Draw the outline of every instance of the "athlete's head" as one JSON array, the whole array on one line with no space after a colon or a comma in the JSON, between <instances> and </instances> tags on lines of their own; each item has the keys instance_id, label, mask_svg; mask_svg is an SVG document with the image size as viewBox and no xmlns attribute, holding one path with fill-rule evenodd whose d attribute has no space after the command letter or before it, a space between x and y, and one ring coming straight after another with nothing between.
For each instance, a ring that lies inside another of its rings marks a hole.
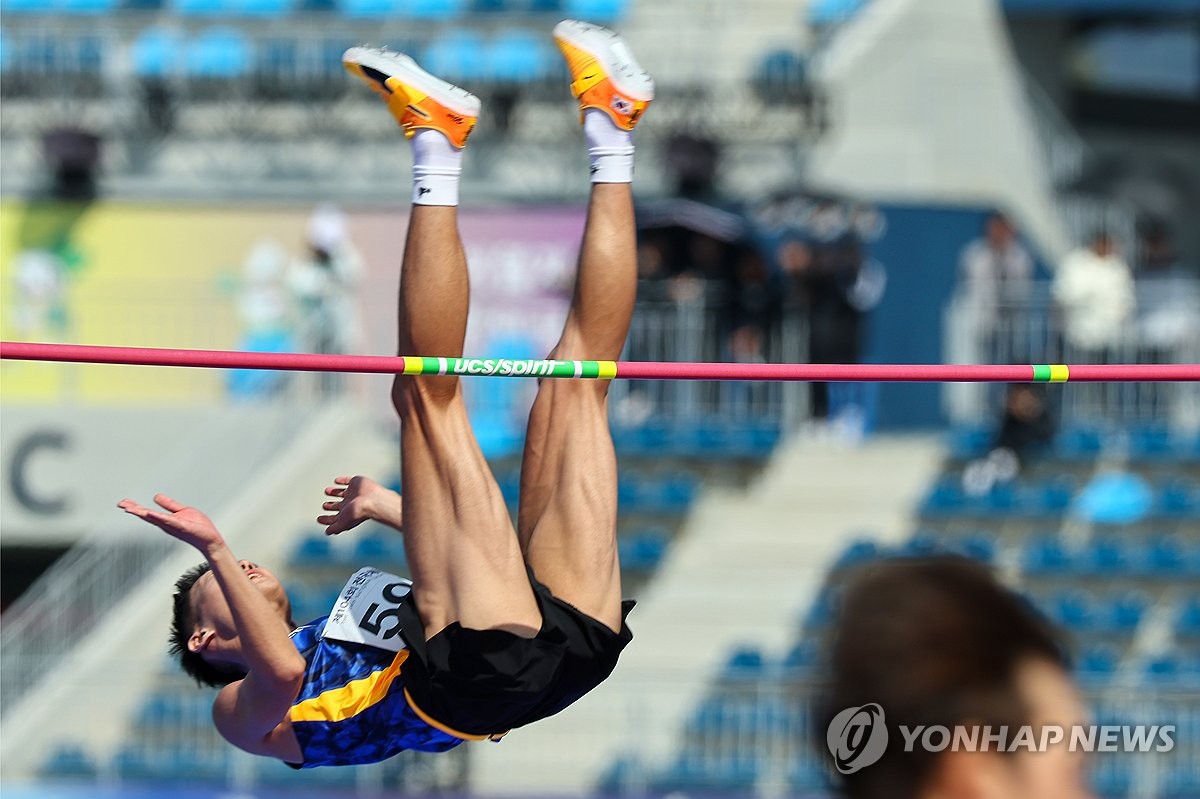
<instances>
[{"instance_id":1,"label":"athlete's head","mask_svg":"<svg viewBox=\"0 0 1200 799\"><path fill-rule=\"evenodd\" d=\"M173 600L173 616L169 651L178 657L183 670L202 684L218 687L242 678L246 673L237 631L229 605L208 564L204 563L186 571L176 582ZM248 561L241 560L242 572L279 612L281 620L292 626L290 603L283 587L271 572Z\"/></svg>"},{"instance_id":2,"label":"athlete's head","mask_svg":"<svg viewBox=\"0 0 1200 799\"><path fill-rule=\"evenodd\" d=\"M963 558L941 556L918 559L897 559L869 565L849 580L830 644L830 682L820 714L820 741L825 742L828 725L840 711L873 703L881 706L889 735L880 760L842 777L842 794L853 799L911 799L977 797L992 799L1080 799L1088 796L1081 752L1069 752L1070 725L1084 723L1084 706L1070 678L1066 655L1055 631L1025 600L1003 587L984 566ZM901 724L909 734L920 725L939 726L968 735L975 726L997 733L1005 725L1011 738L1026 724L1040 740L1043 725L1060 725L1066 740L1043 751L998 752L995 742L985 752L981 746L940 747L940 736L927 748L918 739L908 748Z\"/></svg>"}]
</instances>

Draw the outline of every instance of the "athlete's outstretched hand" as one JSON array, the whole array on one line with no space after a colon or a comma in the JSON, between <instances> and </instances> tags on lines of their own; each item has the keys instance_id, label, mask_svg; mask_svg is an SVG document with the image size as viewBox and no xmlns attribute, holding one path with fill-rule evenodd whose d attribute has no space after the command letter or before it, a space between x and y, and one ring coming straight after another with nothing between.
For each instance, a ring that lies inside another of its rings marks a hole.
<instances>
[{"instance_id":1,"label":"athlete's outstretched hand","mask_svg":"<svg viewBox=\"0 0 1200 799\"><path fill-rule=\"evenodd\" d=\"M164 513L148 509L129 499L125 499L118 503L119 508L156 526L176 538L204 552L211 547L223 543L223 538L210 519L202 512L194 508L186 506L160 492L154 496L154 501L169 513Z\"/></svg>"},{"instance_id":2,"label":"athlete's outstretched hand","mask_svg":"<svg viewBox=\"0 0 1200 799\"><path fill-rule=\"evenodd\" d=\"M352 529L367 519L373 519L399 530L402 526L402 500L398 494L367 477L359 475L354 477L344 476L335 477L333 486L325 488L325 494L336 499L323 502L322 508L333 513L317 516L317 522L326 526L326 535L335 535Z\"/></svg>"}]
</instances>

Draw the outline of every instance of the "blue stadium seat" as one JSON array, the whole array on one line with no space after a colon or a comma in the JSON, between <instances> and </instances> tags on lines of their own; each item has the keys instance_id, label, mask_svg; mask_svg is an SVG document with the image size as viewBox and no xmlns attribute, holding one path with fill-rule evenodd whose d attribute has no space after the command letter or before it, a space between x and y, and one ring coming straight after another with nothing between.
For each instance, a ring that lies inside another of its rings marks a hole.
<instances>
[{"instance_id":1,"label":"blue stadium seat","mask_svg":"<svg viewBox=\"0 0 1200 799\"><path fill-rule=\"evenodd\" d=\"M1093 538L1082 554L1081 568L1086 571L1098 576L1116 576L1134 573L1134 555L1125 539L1113 536Z\"/></svg>"},{"instance_id":2,"label":"blue stadium seat","mask_svg":"<svg viewBox=\"0 0 1200 799\"><path fill-rule=\"evenodd\" d=\"M465 0L407 0L404 11L406 15L416 19L431 20L446 20L456 17L462 13L466 5Z\"/></svg>"},{"instance_id":3,"label":"blue stadium seat","mask_svg":"<svg viewBox=\"0 0 1200 799\"><path fill-rule=\"evenodd\" d=\"M622 569L640 572L650 572L657 568L669 546L670 538L666 531L658 528L651 528L618 537L618 553Z\"/></svg>"},{"instance_id":4,"label":"blue stadium seat","mask_svg":"<svg viewBox=\"0 0 1200 799\"><path fill-rule=\"evenodd\" d=\"M1090 461L1095 459L1103 449L1104 436L1102 431L1096 428L1084 427L1071 427L1061 431L1055 439L1053 448L1056 456L1065 460L1074 461Z\"/></svg>"},{"instance_id":5,"label":"blue stadium seat","mask_svg":"<svg viewBox=\"0 0 1200 799\"><path fill-rule=\"evenodd\" d=\"M875 541L868 539L860 539L853 542L846 547L838 557L832 569L837 570L852 567L878 558L881 554L881 550Z\"/></svg>"},{"instance_id":6,"label":"blue stadium seat","mask_svg":"<svg viewBox=\"0 0 1200 799\"><path fill-rule=\"evenodd\" d=\"M5 13L15 13L19 14L23 13L44 14L51 13L55 10L56 4L55 0L3 0L0 3L0 12Z\"/></svg>"},{"instance_id":7,"label":"blue stadium seat","mask_svg":"<svg viewBox=\"0 0 1200 799\"><path fill-rule=\"evenodd\" d=\"M394 570L404 567L407 563L401 536L384 533L379 535L367 535L357 538L354 545L353 557L357 566L371 566L386 570Z\"/></svg>"},{"instance_id":8,"label":"blue stadium seat","mask_svg":"<svg viewBox=\"0 0 1200 799\"><path fill-rule=\"evenodd\" d=\"M1128 432L1128 451L1130 459L1134 461L1150 461L1167 459L1172 456L1175 443L1174 438L1168 425L1160 423L1143 423L1130 428Z\"/></svg>"},{"instance_id":9,"label":"blue stadium seat","mask_svg":"<svg viewBox=\"0 0 1200 799\"><path fill-rule=\"evenodd\" d=\"M813 796L820 796L825 795L829 782L828 772L822 763L811 753L805 752L796 757L789 763L787 775L787 784L790 790L790 795Z\"/></svg>"},{"instance_id":10,"label":"blue stadium seat","mask_svg":"<svg viewBox=\"0 0 1200 799\"><path fill-rule=\"evenodd\" d=\"M1146 575L1159 578L1174 578L1182 576L1188 572L1191 566L1184 542L1176 535L1159 535L1150 539L1146 546L1143 568Z\"/></svg>"},{"instance_id":11,"label":"blue stadium seat","mask_svg":"<svg viewBox=\"0 0 1200 799\"><path fill-rule=\"evenodd\" d=\"M293 9L293 0L234 0L234 13L241 16L265 19L273 19L285 16Z\"/></svg>"},{"instance_id":12,"label":"blue stadium seat","mask_svg":"<svg viewBox=\"0 0 1200 799\"><path fill-rule=\"evenodd\" d=\"M4 30L0 29L0 74L7 71L11 57L11 43L7 34Z\"/></svg>"},{"instance_id":13,"label":"blue stadium seat","mask_svg":"<svg viewBox=\"0 0 1200 799\"><path fill-rule=\"evenodd\" d=\"M623 18L627 12L629 4L628 0L564 0L563 11L566 16L595 23L604 24L616 22Z\"/></svg>"},{"instance_id":14,"label":"blue stadium seat","mask_svg":"<svg viewBox=\"0 0 1200 799\"><path fill-rule=\"evenodd\" d=\"M763 675L765 668L765 659L761 651L751 646L742 646L735 650L729 657L722 669L721 676L726 679L730 679L739 681L756 680Z\"/></svg>"},{"instance_id":15,"label":"blue stadium seat","mask_svg":"<svg viewBox=\"0 0 1200 799\"><path fill-rule=\"evenodd\" d=\"M1161 487L1157 500L1157 513L1162 516L1177 518L1200 517L1200 485L1195 481L1184 478L1177 478L1168 482Z\"/></svg>"},{"instance_id":16,"label":"blue stadium seat","mask_svg":"<svg viewBox=\"0 0 1200 799\"><path fill-rule=\"evenodd\" d=\"M65 742L56 745L42 766L40 770L43 775L54 779L87 779L94 778L97 773L97 766L81 745L73 742Z\"/></svg>"},{"instance_id":17,"label":"blue stadium seat","mask_svg":"<svg viewBox=\"0 0 1200 799\"><path fill-rule=\"evenodd\" d=\"M187 74L194 77L204 78L227 79L242 76L248 72L252 62L252 48L246 36L239 30L223 27L213 27L205 30L195 39L188 44L185 57L185 66Z\"/></svg>"},{"instance_id":18,"label":"blue stadium seat","mask_svg":"<svg viewBox=\"0 0 1200 799\"><path fill-rule=\"evenodd\" d=\"M1089 683L1096 683L1108 681L1115 672L1119 662L1119 653L1116 647L1108 643L1098 643L1090 646L1083 650L1078 659L1077 670L1080 679Z\"/></svg>"},{"instance_id":19,"label":"blue stadium seat","mask_svg":"<svg viewBox=\"0 0 1200 799\"><path fill-rule=\"evenodd\" d=\"M952 478L943 478L932 488L923 503L921 511L922 515L939 517L961 513L968 504L968 499L959 480Z\"/></svg>"},{"instance_id":20,"label":"blue stadium seat","mask_svg":"<svg viewBox=\"0 0 1200 799\"><path fill-rule=\"evenodd\" d=\"M648 787L654 795L682 792L689 795L701 792L717 795L727 794L744 795L753 788L757 780L758 766L755 757L743 754L728 755L721 757L709 757L694 748L684 752L666 772L651 780Z\"/></svg>"},{"instance_id":21,"label":"blue stadium seat","mask_svg":"<svg viewBox=\"0 0 1200 799\"><path fill-rule=\"evenodd\" d=\"M958 460L969 460L981 457L986 454L995 436L994 430L988 426L959 426L950 431L948 446L951 456ZM777 51L768 54L760 70L765 71L769 64L769 59L773 56L779 57L786 55L793 59L797 57L789 51ZM782 62L775 69L783 69Z\"/></svg>"},{"instance_id":22,"label":"blue stadium seat","mask_svg":"<svg viewBox=\"0 0 1200 799\"><path fill-rule=\"evenodd\" d=\"M133 43L131 52L134 73L143 78L166 78L177 73L183 64L183 45L179 32L175 29L163 27L151 27L142 31Z\"/></svg>"},{"instance_id":23,"label":"blue stadium seat","mask_svg":"<svg viewBox=\"0 0 1200 799\"><path fill-rule=\"evenodd\" d=\"M473 12L486 13L509 13L514 14L525 13L546 14L562 12L562 0L472 0L470 7Z\"/></svg>"},{"instance_id":24,"label":"blue stadium seat","mask_svg":"<svg viewBox=\"0 0 1200 799\"><path fill-rule=\"evenodd\" d=\"M972 533L965 536L960 540L958 548L964 556L986 563L992 563L995 558L995 541L985 533Z\"/></svg>"},{"instance_id":25,"label":"blue stadium seat","mask_svg":"<svg viewBox=\"0 0 1200 799\"><path fill-rule=\"evenodd\" d=\"M182 16L219 17L233 15L235 6L235 0L169 0L169 5L174 12Z\"/></svg>"},{"instance_id":26,"label":"blue stadium seat","mask_svg":"<svg viewBox=\"0 0 1200 799\"><path fill-rule=\"evenodd\" d=\"M810 634L823 629L831 623L836 612L838 601L834 593L828 590L822 590L813 603L804 613L802 627L805 632Z\"/></svg>"},{"instance_id":27,"label":"blue stadium seat","mask_svg":"<svg viewBox=\"0 0 1200 799\"><path fill-rule=\"evenodd\" d=\"M921 557L947 553L951 550L936 534L926 531L920 531L902 545L898 550L897 554L904 556Z\"/></svg>"},{"instance_id":28,"label":"blue stadium seat","mask_svg":"<svg viewBox=\"0 0 1200 799\"><path fill-rule=\"evenodd\" d=\"M1109 631L1126 632L1133 632L1140 624L1150 604L1149 598L1143 593L1139 591L1125 592L1114 598L1108 612L1108 627Z\"/></svg>"},{"instance_id":29,"label":"blue stadium seat","mask_svg":"<svg viewBox=\"0 0 1200 799\"><path fill-rule=\"evenodd\" d=\"M666 512L673 513L685 513L698 495L700 488L697 478L689 472L677 471L665 476L659 484L658 501L661 509Z\"/></svg>"},{"instance_id":30,"label":"blue stadium seat","mask_svg":"<svg viewBox=\"0 0 1200 799\"><path fill-rule=\"evenodd\" d=\"M293 553L291 559L293 565L305 567L316 567L328 565L335 560L330 539L322 534L311 534L302 538Z\"/></svg>"},{"instance_id":31,"label":"blue stadium seat","mask_svg":"<svg viewBox=\"0 0 1200 799\"><path fill-rule=\"evenodd\" d=\"M1175 683L1187 678L1189 670L1181 657L1176 652L1165 652L1151 659L1145 664L1144 673L1146 680L1152 683L1169 684Z\"/></svg>"},{"instance_id":32,"label":"blue stadium seat","mask_svg":"<svg viewBox=\"0 0 1200 799\"><path fill-rule=\"evenodd\" d=\"M58 0L56 8L61 12L68 14L95 15L108 14L116 10L118 4L117 0Z\"/></svg>"},{"instance_id":33,"label":"blue stadium seat","mask_svg":"<svg viewBox=\"0 0 1200 799\"><path fill-rule=\"evenodd\" d=\"M1030 517L1054 517L1063 515L1070 506L1076 491L1075 480L1064 475L1032 483L1022 491L1020 503L1024 515Z\"/></svg>"},{"instance_id":34,"label":"blue stadium seat","mask_svg":"<svg viewBox=\"0 0 1200 799\"><path fill-rule=\"evenodd\" d=\"M403 16L407 5L406 0L339 0L338 9L344 16L354 19L361 19L365 18L374 19Z\"/></svg>"},{"instance_id":35,"label":"blue stadium seat","mask_svg":"<svg viewBox=\"0 0 1200 799\"><path fill-rule=\"evenodd\" d=\"M981 499L980 508L986 515L1003 517L1025 510L1023 506L1024 498L1016 485L1011 482L1001 482L995 484ZM1029 504L1028 507L1032 510L1034 504Z\"/></svg>"},{"instance_id":36,"label":"blue stadium seat","mask_svg":"<svg viewBox=\"0 0 1200 799\"><path fill-rule=\"evenodd\" d=\"M433 42L427 50L422 61L422 66L434 74L451 81L476 80L485 77L484 41L478 32L466 29L447 30Z\"/></svg>"},{"instance_id":37,"label":"blue stadium seat","mask_svg":"<svg viewBox=\"0 0 1200 799\"><path fill-rule=\"evenodd\" d=\"M1083 591L1076 589L1067 589L1058 592L1050 600L1048 604L1049 615L1057 622L1069 630L1078 631L1086 631L1095 628L1097 621L1097 616L1095 603L1090 595Z\"/></svg>"},{"instance_id":38,"label":"blue stadium seat","mask_svg":"<svg viewBox=\"0 0 1200 799\"><path fill-rule=\"evenodd\" d=\"M785 656L782 665L785 679L799 676L809 673L818 665L820 657L820 649L813 641L801 641L791 647Z\"/></svg>"},{"instance_id":39,"label":"blue stadium seat","mask_svg":"<svg viewBox=\"0 0 1200 799\"><path fill-rule=\"evenodd\" d=\"M1022 549L1021 558L1023 571L1031 575L1052 575L1070 573L1075 569L1075 559L1073 554L1066 546L1062 539L1055 535L1039 535L1027 541Z\"/></svg>"},{"instance_id":40,"label":"blue stadium seat","mask_svg":"<svg viewBox=\"0 0 1200 799\"><path fill-rule=\"evenodd\" d=\"M1177 634L1181 636L1200 636L1200 594L1192 593L1185 597L1180 605L1175 626Z\"/></svg>"},{"instance_id":41,"label":"blue stadium seat","mask_svg":"<svg viewBox=\"0 0 1200 799\"><path fill-rule=\"evenodd\" d=\"M790 50L778 49L766 53L757 69L756 78L765 89L785 90L803 85L806 80L806 64L803 58ZM950 450L953 458L964 460L980 457L985 454L994 436L993 430L983 428L964 428L957 429L951 433Z\"/></svg>"},{"instance_id":42,"label":"blue stadium seat","mask_svg":"<svg viewBox=\"0 0 1200 799\"><path fill-rule=\"evenodd\" d=\"M815 26L822 26L840 23L852 18L864 4L867 0L810 0L807 7L807 15L809 23Z\"/></svg>"},{"instance_id":43,"label":"blue stadium seat","mask_svg":"<svg viewBox=\"0 0 1200 799\"><path fill-rule=\"evenodd\" d=\"M524 83L539 80L550 74L557 63L557 55L551 49L544 36L537 36L526 30L506 30L499 32L486 49L484 72L489 80L507 83Z\"/></svg>"}]
</instances>

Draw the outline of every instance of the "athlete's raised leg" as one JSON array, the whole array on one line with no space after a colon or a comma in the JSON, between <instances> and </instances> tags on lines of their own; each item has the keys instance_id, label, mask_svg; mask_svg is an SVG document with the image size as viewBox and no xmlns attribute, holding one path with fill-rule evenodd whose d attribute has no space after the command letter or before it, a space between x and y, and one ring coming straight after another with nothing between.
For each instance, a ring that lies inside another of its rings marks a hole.
<instances>
[{"instance_id":1,"label":"athlete's raised leg","mask_svg":"<svg viewBox=\"0 0 1200 799\"><path fill-rule=\"evenodd\" d=\"M542 380L530 417L524 456L519 513L519 533L525 557L538 579L565 601L617 631L621 626L621 588L616 546L617 483L616 461L607 418L608 381L561 379ZM567 21L555 28L555 36L572 72L572 89L579 99L592 163L592 187L572 302L561 338L549 357L561 359L615 360L620 356L630 324L636 288L636 243L631 190L633 151L631 131L653 96L653 83L613 32L585 23Z\"/></svg>"},{"instance_id":2,"label":"athlete's raised leg","mask_svg":"<svg viewBox=\"0 0 1200 799\"><path fill-rule=\"evenodd\" d=\"M428 639L454 621L472 629L503 629L532 638L542 621L526 576L523 558L505 503L470 428L458 377L396 377L392 398L401 422L401 479L405 501L405 548L414 583L413 590ZM402 266L399 299L399 354L461 357L468 313L468 271L457 227L457 185L462 148L480 110L477 98L422 71L407 55L355 47L344 55L345 67L381 94L414 145L414 196Z\"/></svg>"}]
</instances>

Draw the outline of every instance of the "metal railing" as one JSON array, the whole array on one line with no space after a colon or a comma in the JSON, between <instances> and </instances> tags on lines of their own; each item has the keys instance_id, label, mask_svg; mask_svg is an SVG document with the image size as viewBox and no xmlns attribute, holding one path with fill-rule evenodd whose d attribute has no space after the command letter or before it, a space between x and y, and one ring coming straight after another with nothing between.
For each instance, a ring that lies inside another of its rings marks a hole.
<instances>
[{"instance_id":1,"label":"metal railing","mask_svg":"<svg viewBox=\"0 0 1200 799\"><path fill-rule=\"evenodd\" d=\"M982 304L980 298L960 289L945 311L943 357L948 363L1194 363L1200 360L1200 280L1173 279L1143 281L1136 286L1135 312L1117 328L1105 346L1088 349L1072 343L1062 309L1054 302L1050 283L1033 284L1019 296ZM1156 420L1191 428L1200 423L1200 387L1193 383L1132 383L1071 384L1058 391L1060 420L1064 423L1123 423ZM991 418L999 407L1003 386L947 385L945 395L953 421L972 423Z\"/></svg>"},{"instance_id":2,"label":"metal railing","mask_svg":"<svg viewBox=\"0 0 1200 799\"><path fill-rule=\"evenodd\" d=\"M736 423L757 421L777 423L786 430L808 416L808 387L794 383L674 381L625 381L616 381L611 392L615 423L634 423L645 418L664 415L685 424L706 418ZM697 361L726 362L735 358L731 345L732 330L718 290L711 286L695 295L675 300L655 295L638 301L622 359L636 361L687 362ZM807 321L801 311L785 311L777 318L756 327L756 335L762 336L758 354L764 362L805 362L807 347Z\"/></svg>"}]
</instances>

